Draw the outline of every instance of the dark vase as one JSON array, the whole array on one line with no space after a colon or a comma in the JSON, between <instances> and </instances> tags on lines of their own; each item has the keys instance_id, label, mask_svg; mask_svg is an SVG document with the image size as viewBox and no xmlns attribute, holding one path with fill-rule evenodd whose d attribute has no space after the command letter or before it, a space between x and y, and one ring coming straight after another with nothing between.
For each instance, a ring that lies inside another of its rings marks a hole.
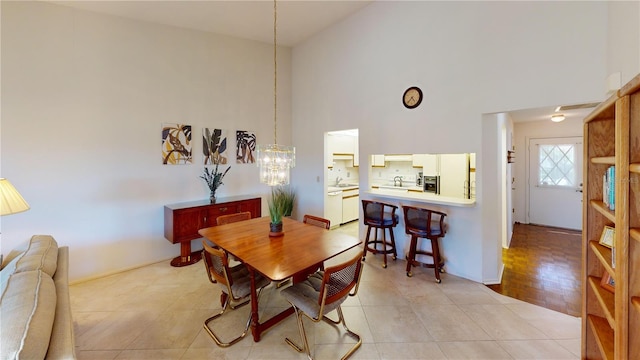
<instances>
[{"instance_id":1,"label":"dark vase","mask_svg":"<svg viewBox=\"0 0 640 360\"><path fill-rule=\"evenodd\" d=\"M212 203L212 204L216 202L216 198L215 191L211 191L210 194L210 203Z\"/></svg>"},{"instance_id":2,"label":"dark vase","mask_svg":"<svg viewBox=\"0 0 640 360\"><path fill-rule=\"evenodd\" d=\"M274 223L270 223L270 231L269 236L273 237L282 236L283 234L283 222L275 224Z\"/></svg>"}]
</instances>

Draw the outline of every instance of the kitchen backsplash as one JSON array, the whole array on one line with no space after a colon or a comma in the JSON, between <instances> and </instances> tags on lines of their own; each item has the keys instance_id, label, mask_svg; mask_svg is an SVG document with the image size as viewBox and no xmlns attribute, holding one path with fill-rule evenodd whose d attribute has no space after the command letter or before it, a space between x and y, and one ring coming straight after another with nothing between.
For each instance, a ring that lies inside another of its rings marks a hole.
<instances>
[{"instance_id":1,"label":"kitchen backsplash","mask_svg":"<svg viewBox=\"0 0 640 360\"><path fill-rule=\"evenodd\" d=\"M359 183L359 175L357 167L347 166L347 164L351 166L351 162L344 160L335 160L332 168L327 168L327 178L330 185L334 184L337 177L342 178L341 183Z\"/></svg>"},{"instance_id":2,"label":"kitchen backsplash","mask_svg":"<svg viewBox=\"0 0 640 360\"><path fill-rule=\"evenodd\" d=\"M393 180L397 175L402 177L403 182L415 184L418 172L422 171L422 168L414 168L412 162L398 161L386 162L386 167L375 167L371 169L371 183L381 185L393 185Z\"/></svg>"}]
</instances>

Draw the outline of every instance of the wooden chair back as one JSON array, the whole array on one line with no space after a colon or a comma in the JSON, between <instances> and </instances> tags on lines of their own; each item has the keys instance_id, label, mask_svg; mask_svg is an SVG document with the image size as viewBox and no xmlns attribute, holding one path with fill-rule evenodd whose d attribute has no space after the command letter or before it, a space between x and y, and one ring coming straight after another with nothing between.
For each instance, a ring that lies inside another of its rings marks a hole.
<instances>
[{"instance_id":1,"label":"wooden chair back","mask_svg":"<svg viewBox=\"0 0 640 360\"><path fill-rule=\"evenodd\" d=\"M446 231L446 225L444 221L446 214L439 211L404 205L403 208L405 223L405 231L407 234L414 235L425 238L438 237L443 237Z\"/></svg>"},{"instance_id":2,"label":"wooden chair back","mask_svg":"<svg viewBox=\"0 0 640 360\"><path fill-rule=\"evenodd\" d=\"M303 223L325 228L326 230L330 229L330 220L323 218L307 214L305 214L303 218Z\"/></svg>"},{"instance_id":3,"label":"wooden chair back","mask_svg":"<svg viewBox=\"0 0 640 360\"><path fill-rule=\"evenodd\" d=\"M214 283L218 283L228 288L228 294L231 294L231 285L233 284L233 280L229 275L229 269L228 258L226 254L223 250L212 246L204 239L202 240L203 248L203 257L205 265L210 282Z\"/></svg>"},{"instance_id":4,"label":"wooden chair back","mask_svg":"<svg viewBox=\"0 0 640 360\"><path fill-rule=\"evenodd\" d=\"M222 225L251 219L251 212L246 211L248 212L243 212L232 214L224 215L217 217L216 221L217 225Z\"/></svg>"},{"instance_id":5,"label":"wooden chair back","mask_svg":"<svg viewBox=\"0 0 640 360\"><path fill-rule=\"evenodd\" d=\"M397 223L397 217L395 213L398 207L394 205L370 200L362 200L364 219L364 224L376 227L384 227L395 226Z\"/></svg>"}]
</instances>

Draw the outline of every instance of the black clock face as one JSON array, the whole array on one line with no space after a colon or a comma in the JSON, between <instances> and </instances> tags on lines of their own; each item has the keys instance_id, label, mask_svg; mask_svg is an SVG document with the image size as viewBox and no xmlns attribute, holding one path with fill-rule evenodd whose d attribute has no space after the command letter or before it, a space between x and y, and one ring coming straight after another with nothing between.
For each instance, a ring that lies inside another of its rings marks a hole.
<instances>
[{"instance_id":1,"label":"black clock face","mask_svg":"<svg viewBox=\"0 0 640 360\"><path fill-rule=\"evenodd\" d=\"M423 95L421 89L417 87L410 87L404 92L403 97L403 103L405 107L411 109L415 108L420 105Z\"/></svg>"}]
</instances>

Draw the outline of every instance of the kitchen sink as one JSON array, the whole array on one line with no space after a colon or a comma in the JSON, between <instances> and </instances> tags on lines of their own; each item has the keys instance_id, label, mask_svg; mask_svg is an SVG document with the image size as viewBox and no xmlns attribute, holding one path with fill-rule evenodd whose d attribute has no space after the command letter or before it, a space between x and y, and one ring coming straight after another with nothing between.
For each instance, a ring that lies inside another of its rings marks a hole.
<instances>
[{"instance_id":1,"label":"kitchen sink","mask_svg":"<svg viewBox=\"0 0 640 360\"><path fill-rule=\"evenodd\" d=\"M352 187L356 186L357 188L358 184L352 184L344 183L342 184L338 184L335 186L341 188L348 187Z\"/></svg>"}]
</instances>

